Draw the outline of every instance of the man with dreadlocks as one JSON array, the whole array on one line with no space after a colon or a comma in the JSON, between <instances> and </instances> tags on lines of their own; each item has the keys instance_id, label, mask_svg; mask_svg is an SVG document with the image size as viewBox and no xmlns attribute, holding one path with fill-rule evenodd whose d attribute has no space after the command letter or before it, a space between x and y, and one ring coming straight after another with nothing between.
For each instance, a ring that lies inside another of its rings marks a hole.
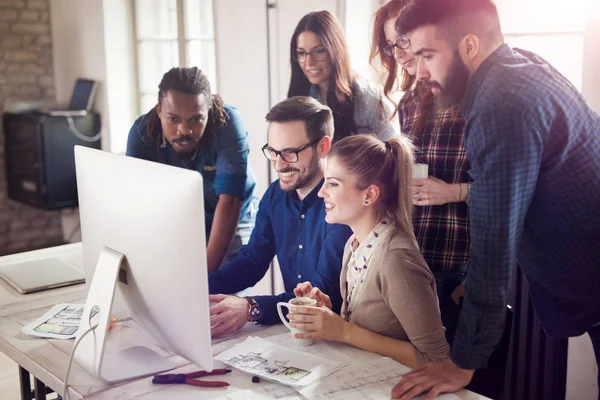
<instances>
[{"instance_id":1,"label":"man with dreadlocks","mask_svg":"<svg viewBox=\"0 0 600 400\"><path fill-rule=\"evenodd\" d=\"M248 161L249 150L246 131L239 113L236 108L224 104L219 95L213 95L207 78L197 67L187 68L173 68L165 73L159 85L158 102L154 108L134 122L129 134L126 154L133 157L198 171L203 176L207 245L207 263L209 272L218 269L222 263L234 258L242 245L246 243L253 228L258 200L255 196L256 179Z\"/></svg>"}]
</instances>

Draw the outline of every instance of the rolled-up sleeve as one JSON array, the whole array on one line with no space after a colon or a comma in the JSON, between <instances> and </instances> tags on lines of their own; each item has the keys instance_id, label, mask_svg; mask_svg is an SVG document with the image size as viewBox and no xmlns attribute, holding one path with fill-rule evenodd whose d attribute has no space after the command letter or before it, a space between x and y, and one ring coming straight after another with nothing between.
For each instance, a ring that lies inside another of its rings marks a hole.
<instances>
[{"instance_id":1,"label":"rolled-up sleeve","mask_svg":"<svg viewBox=\"0 0 600 400\"><path fill-rule=\"evenodd\" d=\"M249 148L247 134L240 114L235 107L227 107L226 111L229 115L227 125L221 128L218 133L218 150L216 168L215 191L219 194L226 194L243 199L245 191L247 176L247 169Z\"/></svg>"}]
</instances>

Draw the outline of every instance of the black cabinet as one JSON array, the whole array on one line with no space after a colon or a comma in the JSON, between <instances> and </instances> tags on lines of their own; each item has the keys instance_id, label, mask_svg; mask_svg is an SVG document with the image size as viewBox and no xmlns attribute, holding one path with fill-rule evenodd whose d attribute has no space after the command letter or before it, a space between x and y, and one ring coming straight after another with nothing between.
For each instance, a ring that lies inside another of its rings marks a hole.
<instances>
[{"instance_id":1,"label":"black cabinet","mask_svg":"<svg viewBox=\"0 0 600 400\"><path fill-rule=\"evenodd\" d=\"M74 146L79 145L101 149L99 115L95 113L79 116L52 116L36 113L4 113L3 118L7 185L9 198L41 209L53 209L78 206L74 153Z\"/></svg>"}]
</instances>

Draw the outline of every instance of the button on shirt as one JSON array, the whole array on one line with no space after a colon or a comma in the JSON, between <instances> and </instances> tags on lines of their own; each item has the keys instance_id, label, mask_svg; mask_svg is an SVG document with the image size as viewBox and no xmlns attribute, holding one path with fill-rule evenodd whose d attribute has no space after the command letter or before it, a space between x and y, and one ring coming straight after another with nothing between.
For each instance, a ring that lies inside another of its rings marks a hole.
<instances>
[{"instance_id":1,"label":"button on shirt","mask_svg":"<svg viewBox=\"0 0 600 400\"><path fill-rule=\"evenodd\" d=\"M466 118L466 151L471 163L470 173L474 181L470 195L470 244L466 293L459 326L452 348L451 358L461 367L471 369L484 367L502 332L505 309L517 261L527 278L535 310L548 334L560 337L581 335L600 320L600 141L600 116L588 106L584 98L569 81L543 59L533 53L503 45L484 61L469 81L461 109Z\"/></svg>"},{"instance_id":2,"label":"button on shirt","mask_svg":"<svg viewBox=\"0 0 600 400\"><path fill-rule=\"evenodd\" d=\"M224 105L224 109L229 117L225 126L220 127L211 140L203 145L194 159L185 161L175 157L169 143L163 149L159 145L162 141L162 129L156 141L151 141L147 138L146 133L150 113L142 116L134 123L129 133L126 155L146 160L198 171L202 175L203 181L207 239L208 241L220 193L243 199L239 224L252 223L253 215L251 211L251 204L255 197L256 180L248 160L248 154L249 150L246 132L241 116L235 107ZM156 120L159 130L161 121Z\"/></svg>"},{"instance_id":3,"label":"button on shirt","mask_svg":"<svg viewBox=\"0 0 600 400\"><path fill-rule=\"evenodd\" d=\"M275 296L254 296L262 310L262 317L258 322L266 325L280 322L276 308L277 302L289 300L294 297L293 290L297 284L306 281L319 288L331 297L334 311L339 312L341 301L339 282L344 246L351 234L350 228L344 225L326 224L324 202L317 195L323 181L302 200L299 200L295 191L284 192L277 181L270 185L260 203L255 226L248 244L243 247L234 261L209 274L209 291L214 294L223 293L227 294L236 293L254 285L265 275L273 258L277 256L286 292Z\"/></svg>"}]
</instances>

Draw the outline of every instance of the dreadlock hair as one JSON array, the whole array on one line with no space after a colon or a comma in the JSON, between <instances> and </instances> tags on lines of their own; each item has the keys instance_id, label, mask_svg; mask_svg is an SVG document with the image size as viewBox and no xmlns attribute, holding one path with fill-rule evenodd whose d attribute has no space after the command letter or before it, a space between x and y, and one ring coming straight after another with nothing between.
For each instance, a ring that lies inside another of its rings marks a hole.
<instances>
[{"instance_id":1,"label":"dreadlock hair","mask_svg":"<svg viewBox=\"0 0 600 400\"><path fill-rule=\"evenodd\" d=\"M212 99L209 105L208 118L205 132L199 144L200 146L214 137L219 127L225 126L229 117L223 106L223 102L220 96L212 94L210 84L207 77L196 67L187 68L181 67L175 67L165 73L158 87L158 103L159 105L169 89L192 95L197 95L204 94L207 99ZM146 134L147 139L151 142L155 142L157 146L167 146L164 137L162 137L162 143L158 143L158 140L161 135L161 123L155 106L148 114L148 124Z\"/></svg>"}]
</instances>

